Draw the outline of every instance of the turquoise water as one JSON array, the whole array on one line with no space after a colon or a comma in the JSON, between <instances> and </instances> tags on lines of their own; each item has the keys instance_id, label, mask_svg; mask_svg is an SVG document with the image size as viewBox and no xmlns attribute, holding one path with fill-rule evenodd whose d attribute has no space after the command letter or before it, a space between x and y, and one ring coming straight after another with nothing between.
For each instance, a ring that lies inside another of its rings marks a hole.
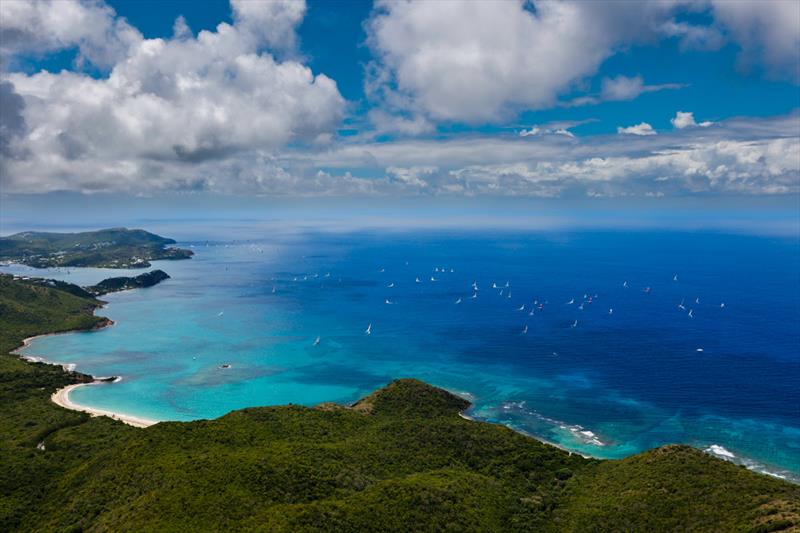
<instances>
[{"instance_id":1,"label":"turquoise water","mask_svg":"<svg viewBox=\"0 0 800 533\"><path fill-rule=\"evenodd\" d=\"M613 459L666 443L685 442L750 467L800 480L800 259L796 239L660 232L555 233L387 232L277 234L245 242L226 240L185 242L197 252L193 260L155 263L173 278L153 288L108 295L104 314L117 324L102 331L45 337L35 340L23 353L63 363L76 363L79 370L98 376L123 376L120 383L79 388L70 395L76 403L159 420L188 420L215 417L240 407L294 403L310 405L325 401L350 402L398 377L416 377L468 396L474 401L473 416L507 425L578 452ZM51 276L88 284L121 272L94 269L53 272ZM18 274L31 270L11 267Z\"/></svg>"}]
</instances>

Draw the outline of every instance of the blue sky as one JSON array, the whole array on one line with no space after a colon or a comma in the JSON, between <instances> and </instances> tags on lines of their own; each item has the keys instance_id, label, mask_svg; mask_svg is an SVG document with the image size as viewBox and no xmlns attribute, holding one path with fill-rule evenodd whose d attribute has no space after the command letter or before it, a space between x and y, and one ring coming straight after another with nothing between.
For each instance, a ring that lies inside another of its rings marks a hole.
<instances>
[{"instance_id":1,"label":"blue sky","mask_svg":"<svg viewBox=\"0 0 800 533\"><path fill-rule=\"evenodd\" d=\"M660 199L665 207L688 197L722 205L747 203L747 198L764 197L791 208L800 192L800 3L787 1L550 2L538 0L409 2L256 0L189 2L7 0L0 5L0 185L7 205L70 194L145 197L184 195L266 198L377 198L389 204L392 198L470 199L515 197L575 205L606 199L636 207Z\"/></svg>"}]
</instances>

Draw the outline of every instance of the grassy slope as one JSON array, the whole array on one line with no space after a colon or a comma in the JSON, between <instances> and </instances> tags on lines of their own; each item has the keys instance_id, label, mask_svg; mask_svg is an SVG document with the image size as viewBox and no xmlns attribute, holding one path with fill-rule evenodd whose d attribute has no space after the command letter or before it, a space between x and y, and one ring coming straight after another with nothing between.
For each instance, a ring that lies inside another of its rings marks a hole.
<instances>
[{"instance_id":1,"label":"grassy slope","mask_svg":"<svg viewBox=\"0 0 800 533\"><path fill-rule=\"evenodd\" d=\"M800 487L749 472L686 447L666 447L618 462L585 460L499 426L461 419L465 401L415 380L399 380L348 408L326 404L315 409L293 406L242 409L212 421L159 424L143 430L61 409L47 401L54 388L82 379L51 366L27 364L10 356L0 356L0 435L0 531L73 530L321 530L508 531L512 530L571 531L669 530L728 531L796 527ZM0 315L5 349L27 335L91 324L94 302L40 286L35 288L4 279L0 286L0 302L14 301L16 305ZM38 442L45 442L45 451L35 449Z\"/></svg>"}]
</instances>

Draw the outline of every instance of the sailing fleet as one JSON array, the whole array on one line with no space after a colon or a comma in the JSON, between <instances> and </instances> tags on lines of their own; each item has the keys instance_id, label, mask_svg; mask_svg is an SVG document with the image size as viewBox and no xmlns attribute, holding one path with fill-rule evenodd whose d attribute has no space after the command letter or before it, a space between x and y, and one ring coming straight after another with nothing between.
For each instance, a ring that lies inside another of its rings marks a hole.
<instances>
[{"instance_id":1,"label":"sailing fleet","mask_svg":"<svg viewBox=\"0 0 800 533\"><path fill-rule=\"evenodd\" d=\"M535 299L529 304L518 300L513 309L530 317L543 313L550 304L548 300ZM579 311L583 312L599 298L599 294L586 292L582 298L572 297L562 305L567 306L572 306ZM438 283L444 274L454 273L455 269L451 267L435 267L432 274L428 276L415 276L413 280L414 284L424 284L426 277L429 284ZM481 289L478 281L474 280L468 287L464 296L459 296L454 300L450 300L456 305L460 305L466 301L479 299ZM511 282L506 280L503 284L493 281L487 286L500 298L512 300ZM690 319L694 318L694 307L687 307L686 298L682 298L676 307ZM571 329L579 328L580 323L579 318L574 318L564 325ZM397 283L386 280L381 285L387 289L394 289ZM373 323L369 323L362 334L369 336L373 334ZM522 324L519 331L521 335L527 335L529 330L528 324ZM644 286L640 291L647 295L652 294L652 286ZM397 301L386 296L383 301L387 305L395 305ZM609 317L613 316L615 312L614 307L608 307L605 314ZM632 287L626 279L621 285L623 290L627 290ZM301 278L297 276L293 277L292 281L308 280L310 275L306 275ZM317 336L312 343L315 347L321 345L321 337ZM699 306L702 299L698 296L694 298L694 305ZM674 283L679 283L679 276L675 273L671 278ZM380 267L377 272L382 275L386 273L386 267ZM723 311L726 307L726 302L719 302L719 309ZM326 273L322 278L330 278L332 274ZM314 274L310 279L318 279L320 275ZM271 292L276 294L276 287L272 285ZM217 316L222 317L224 313L220 311ZM698 348L697 352L703 352L702 348ZM438 278L433 274L440 274Z\"/></svg>"}]
</instances>

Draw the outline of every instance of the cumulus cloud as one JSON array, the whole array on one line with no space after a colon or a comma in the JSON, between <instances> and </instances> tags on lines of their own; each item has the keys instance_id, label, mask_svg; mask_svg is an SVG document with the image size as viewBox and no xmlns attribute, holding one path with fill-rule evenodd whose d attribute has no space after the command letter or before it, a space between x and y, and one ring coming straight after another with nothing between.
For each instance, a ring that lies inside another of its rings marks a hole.
<instances>
[{"instance_id":1,"label":"cumulus cloud","mask_svg":"<svg viewBox=\"0 0 800 533\"><path fill-rule=\"evenodd\" d=\"M259 43L275 49L292 50L296 44L296 28L303 19L306 11L305 0L271 0L267 1L247 0L230 0L236 27L242 32L250 35Z\"/></svg>"},{"instance_id":2,"label":"cumulus cloud","mask_svg":"<svg viewBox=\"0 0 800 533\"><path fill-rule=\"evenodd\" d=\"M650 124L645 122L638 123L640 124L627 127L617 127L617 134L630 135L645 136L656 135L657 133Z\"/></svg>"},{"instance_id":3,"label":"cumulus cloud","mask_svg":"<svg viewBox=\"0 0 800 533\"><path fill-rule=\"evenodd\" d=\"M535 108L551 105L560 93L588 75L593 74L604 60L615 52L617 46L647 38L654 33L654 21L665 19L672 9L665 3L534 2L534 10L523 0L501 2L443 0L435 2L380 2L368 25L368 41L378 60L376 80L384 86L381 94L405 101L415 110L438 120L472 122L496 121L518 108Z\"/></svg>"},{"instance_id":4,"label":"cumulus cloud","mask_svg":"<svg viewBox=\"0 0 800 533\"><path fill-rule=\"evenodd\" d=\"M719 192L745 194L800 194L800 140L797 135L798 115L766 120L740 119L721 121L712 128L682 110L671 120L678 131L657 133L647 122L617 129L623 135L573 136L574 121L534 125L511 135L457 135L437 126L439 121L481 122L498 120L524 108L549 106L591 76L605 59L631 43L652 42L667 35L700 47L700 26L685 27L673 18L684 2L631 3L567 2L380 2L367 25L369 45L377 57L368 69L366 92L374 107L366 113L373 133L346 138L334 135L346 108L334 81L309 69L298 56L296 30L306 11L305 3L232 1L232 22L195 34L179 16L171 38L147 39L101 2L0 1L0 61L13 62L15 55L74 49L78 54L74 72L0 73L0 182L5 193L39 193L60 190L147 193L170 190L282 196L427 194L560 196L673 195ZM743 62L785 67L793 56L792 23L782 23L775 36L761 36L766 14L747 21L738 10L691 4L717 17L706 29L741 44ZM605 78L598 93L586 96L595 101L629 100L651 91L679 88L676 84L652 85L637 75ZM92 76L82 73L81 66L92 66Z\"/></svg>"},{"instance_id":5,"label":"cumulus cloud","mask_svg":"<svg viewBox=\"0 0 800 533\"><path fill-rule=\"evenodd\" d=\"M213 31L202 31L195 37L178 20L174 39L142 39L131 43L123 57L117 59L107 77L97 78L72 71L5 74L4 79L23 100L27 135L11 138L10 145L25 155L9 161L3 179L6 190L33 189L42 192L61 188L85 190L135 188L170 161L185 164L225 158L242 151L271 151L291 142L312 142L331 133L341 119L345 105L334 81L296 61L281 61L259 48L296 27L305 5L297 2L272 3L246 2L244 7L234 2L234 25L222 23ZM198 182L177 177L187 172L177 172L171 176L158 172L159 179L166 181L156 187L196 187ZM109 29L118 24L113 18ZM102 8L105 17L109 8Z\"/></svg>"},{"instance_id":6,"label":"cumulus cloud","mask_svg":"<svg viewBox=\"0 0 800 533\"><path fill-rule=\"evenodd\" d=\"M673 126L678 129L681 129L689 127L706 127L710 126L714 123L710 121L704 121L700 123L697 123L692 112L688 112L678 111L675 117L670 120Z\"/></svg>"},{"instance_id":7,"label":"cumulus cloud","mask_svg":"<svg viewBox=\"0 0 800 533\"><path fill-rule=\"evenodd\" d=\"M367 25L368 42L377 59L371 66L368 93L377 101L438 121L481 123L500 121L523 109L536 109L551 106L599 69L600 64L623 48L641 42L655 42L664 38L679 38L683 49L718 49L730 40L741 48L741 65L763 65L771 75L800 81L800 3L788 1L769 2L709 0L702 2L675 0L652 2L547 2L542 0L495 2L476 0L440 0L436 2L410 0L398 2L380 1ZM643 93L680 88L682 84L645 85L640 76L606 78L599 93L574 98L566 105L582 105L634 99ZM711 16L711 22L690 24L677 17L687 12L701 12Z\"/></svg>"},{"instance_id":8,"label":"cumulus cloud","mask_svg":"<svg viewBox=\"0 0 800 533\"><path fill-rule=\"evenodd\" d=\"M757 65L763 66L769 75L775 78L791 80L795 83L800 83L800 3L793 1L739 1L713 0L713 16L740 47L739 64L747 70Z\"/></svg>"},{"instance_id":9,"label":"cumulus cloud","mask_svg":"<svg viewBox=\"0 0 800 533\"><path fill-rule=\"evenodd\" d=\"M78 49L77 61L79 66L89 63L101 68L109 68L126 55L129 48L138 45L143 38L140 32L128 24L124 19L116 17L114 10L102 3L87 1L28 0L7 0L0 3L0 57L7 62L17 53L45 53L73 47Z\"/></svg>"}]
</instances>

